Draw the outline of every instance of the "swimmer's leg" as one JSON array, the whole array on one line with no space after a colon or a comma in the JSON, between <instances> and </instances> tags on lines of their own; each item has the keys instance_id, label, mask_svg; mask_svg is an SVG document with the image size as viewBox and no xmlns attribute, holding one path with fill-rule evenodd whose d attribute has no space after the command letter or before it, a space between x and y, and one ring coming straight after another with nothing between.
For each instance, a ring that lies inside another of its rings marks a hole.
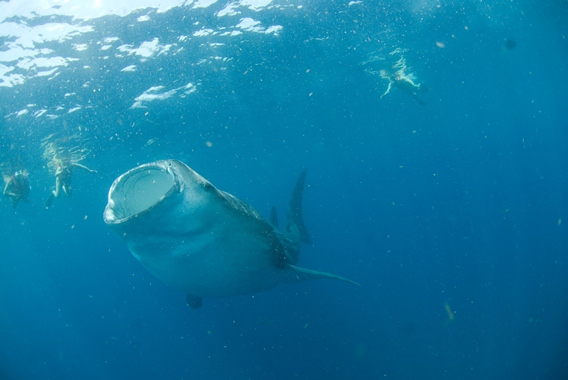
<instances>
[{"instance_id":1,"label":"swimmer's leg","mask_svg":"<svg viewBox=\"0 0 568 380\"><path fill-rule=\"evenodd\" d=\"M54 192L53 190L53 195L56 199L57 198L59 197L62 186L62 185L61 181L59 177L56 177L56 186Z\"/></svg>"},{"instance_id":2,"label":"swimmer's leg","mask_svg":"<svg viewBox=\"0 0 568 380\"><path fill-rule=\"evenodd\" d=\"M384 94L380 96L380 100L381 99L389 93L392 87L392 81L389 81L389 84L387 89Z\"/></svg>"},{"instance_id":3,"label":"swimmer's leg","mask_svg":"<svg viewBox=\"0 0 568 380\"><path fill-rule=\"evenodd\" d=\"M49 196L44 203L47 208L49 208L51 205L54 198L58 198L60 193L61 186L61 182L59 178L57 176L56 179L56 186L54 191L53 189Z\"/></svg>"},{"instance_id":4,"label":"swimmer's leg","mask_svg":"<svg viewBox=\"0 0 568 380\"><path fill-rule=\"evenodd\" d=\"M72 193L71 192L71 185L69 184L65 184L63 185L62 186L62 187L67 197L70 197Z\"/></svg>"}]
</instances>

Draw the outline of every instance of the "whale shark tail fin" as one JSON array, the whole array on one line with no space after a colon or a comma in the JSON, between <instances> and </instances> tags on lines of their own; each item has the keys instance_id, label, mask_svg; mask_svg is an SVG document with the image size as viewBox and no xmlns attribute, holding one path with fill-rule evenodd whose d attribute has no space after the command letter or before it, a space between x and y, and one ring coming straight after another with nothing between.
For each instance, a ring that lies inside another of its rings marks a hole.
<instances>
[{"instance_id":1,"label":"whale shark tail fin","mask_svg":"<svg viewBox=\"0 0 568 380\"><path fill-rule=\"evenodd\" d=\"M306 174L306 169L304 169L300 175L293 190L291 198L288 207L286 231L292 233L298 229L300 236L300 241L309 244L311 241L309 234L305 225L304 224L302 216L302 200L304 185Z\"/></svg>"},{"instance_id":2,"label":"whale shark tail fin","mask_svg":"<svg viewBox=\"0 0 568 380\"><path fill-rule=\"evenodd\" d=\"M275 207L273 206L271 210L270 217L269 221L271 225L277 229L279 228L279 225L277 212Z\"/></svg>"},{"instance_id":3,"label":"whale shark tail fin","mask_svg":"<svg viewBox=\"0 0 568 380\"><path fill-rule=\"evenodd\" d=\"M328 278L337 280L349 283L358 286L362 286L358 283L341 276L325 272L318 271L304 268L288 264L287 267L292 270L292 277L289 282L293 282L307 280L317 279L324 278Z\"/></svg>"}]
</instances>

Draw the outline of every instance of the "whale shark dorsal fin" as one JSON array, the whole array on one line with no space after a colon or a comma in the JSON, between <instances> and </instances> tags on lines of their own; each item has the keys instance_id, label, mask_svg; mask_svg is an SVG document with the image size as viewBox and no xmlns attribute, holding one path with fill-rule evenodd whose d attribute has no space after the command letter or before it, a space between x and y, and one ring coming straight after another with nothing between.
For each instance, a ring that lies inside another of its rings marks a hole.
<instances>
[{"instance_id":1,"label":"whale shark dorsal fin","mask_svg":"<svg viewBox=\"0 0 568 380\"><path fill-rule=\"evenodd\" d=\"M316 279L323 278L327 278L334 279L350 283L354 285L361 286L359 283L355 282L344 277L329 273L313 270L308 269L288 264L287 266L291 271L292 277L289 282L294 282L299 281Z\"/></svg>"},{"instance_id":2,"label":"whale shark dorsal fin","mask_svg":"<svg viewBox=\"0 0 568 380\"><path fill-rule=\"evenodd\" d=\"M269 221L272 226L278 229L279 227L278 217L277 212L275 207L273 206L271 210L270 217Z\"/></svg>"},{"instance_id":3,"label":"whale shark dorsal fin","mask_svg":"<svg viewBox=\"0 0 568 380\"><path fill-rule=\"evenodd\" d=\"M304 224L302 214L302 198L306 173L306 169L304 169L300 175L293 190L291 198L288 206L287 221L287 225L286 229L289 233L295 231L296 226L300 234L300 241L309 244L311 241L309 234L305 225Z\"/></svg>"},{"instance_id":4,"label":"whale shark dorsal fin","mask_svg":"<svg viewBox=\"0 0 568 380\"><path fill-rule=\"evenodd\" d=\"M201 307L203 302L203 298L201 297L195 296L188 294L187 293L186 298L187 305L193 309L197 309Z\"/></svg>"}]
</instances>

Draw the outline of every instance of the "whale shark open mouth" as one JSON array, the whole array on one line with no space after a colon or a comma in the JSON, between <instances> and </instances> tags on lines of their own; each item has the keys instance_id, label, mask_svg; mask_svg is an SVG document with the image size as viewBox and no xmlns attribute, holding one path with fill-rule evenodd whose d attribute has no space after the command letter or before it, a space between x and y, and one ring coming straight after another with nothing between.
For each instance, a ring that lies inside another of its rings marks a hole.
<instances>
[{"instance_id":1,"label":"whale shark open mouth","mask_svg":"<svg viewBox=\"0 0 568 380\"><path fill-rule=\"evenodd\" d=\"M156 205L177 189L177 183L175 174L169 168L159 164L152 163L137 167L123 174L115 180L109 192L108 206L105 212L104 219L107 224L124 223L130 219L150 210Z\"/></svg>"}]
</instances>

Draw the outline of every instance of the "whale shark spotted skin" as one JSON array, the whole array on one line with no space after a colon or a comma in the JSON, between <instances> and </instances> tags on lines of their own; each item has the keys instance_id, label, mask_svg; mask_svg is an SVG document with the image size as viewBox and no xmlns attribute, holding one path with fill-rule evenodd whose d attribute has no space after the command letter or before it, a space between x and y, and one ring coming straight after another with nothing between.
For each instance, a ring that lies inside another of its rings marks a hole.
<instances>
[{"instance_id":1,"label":"whale shark spotted skin","mask_svg":"<svg viewBox=\"0 0 568 380\"><path fill-rule=\"evenodd\" d=\"M333 274L296 267L301 242L309 242L310 238L302 219L302 196L306 172L302 172L296 184L288 208L287 225L283 231L279 229L275 209L271 214L270 223L266 220L250 205L230 194L218 189L184 163L176 160L164 160L141 165L121 175L113 182L108 195L108 202L103 215L105 223L121 237L132 254L152 273L167 284L186 292L188 305L194 308L201 307L203 297L221 297L241 295L264 291L282 283L288 283L317 278L330 278L357 284L347 279Z\"/></svg>"}]
</instances>

